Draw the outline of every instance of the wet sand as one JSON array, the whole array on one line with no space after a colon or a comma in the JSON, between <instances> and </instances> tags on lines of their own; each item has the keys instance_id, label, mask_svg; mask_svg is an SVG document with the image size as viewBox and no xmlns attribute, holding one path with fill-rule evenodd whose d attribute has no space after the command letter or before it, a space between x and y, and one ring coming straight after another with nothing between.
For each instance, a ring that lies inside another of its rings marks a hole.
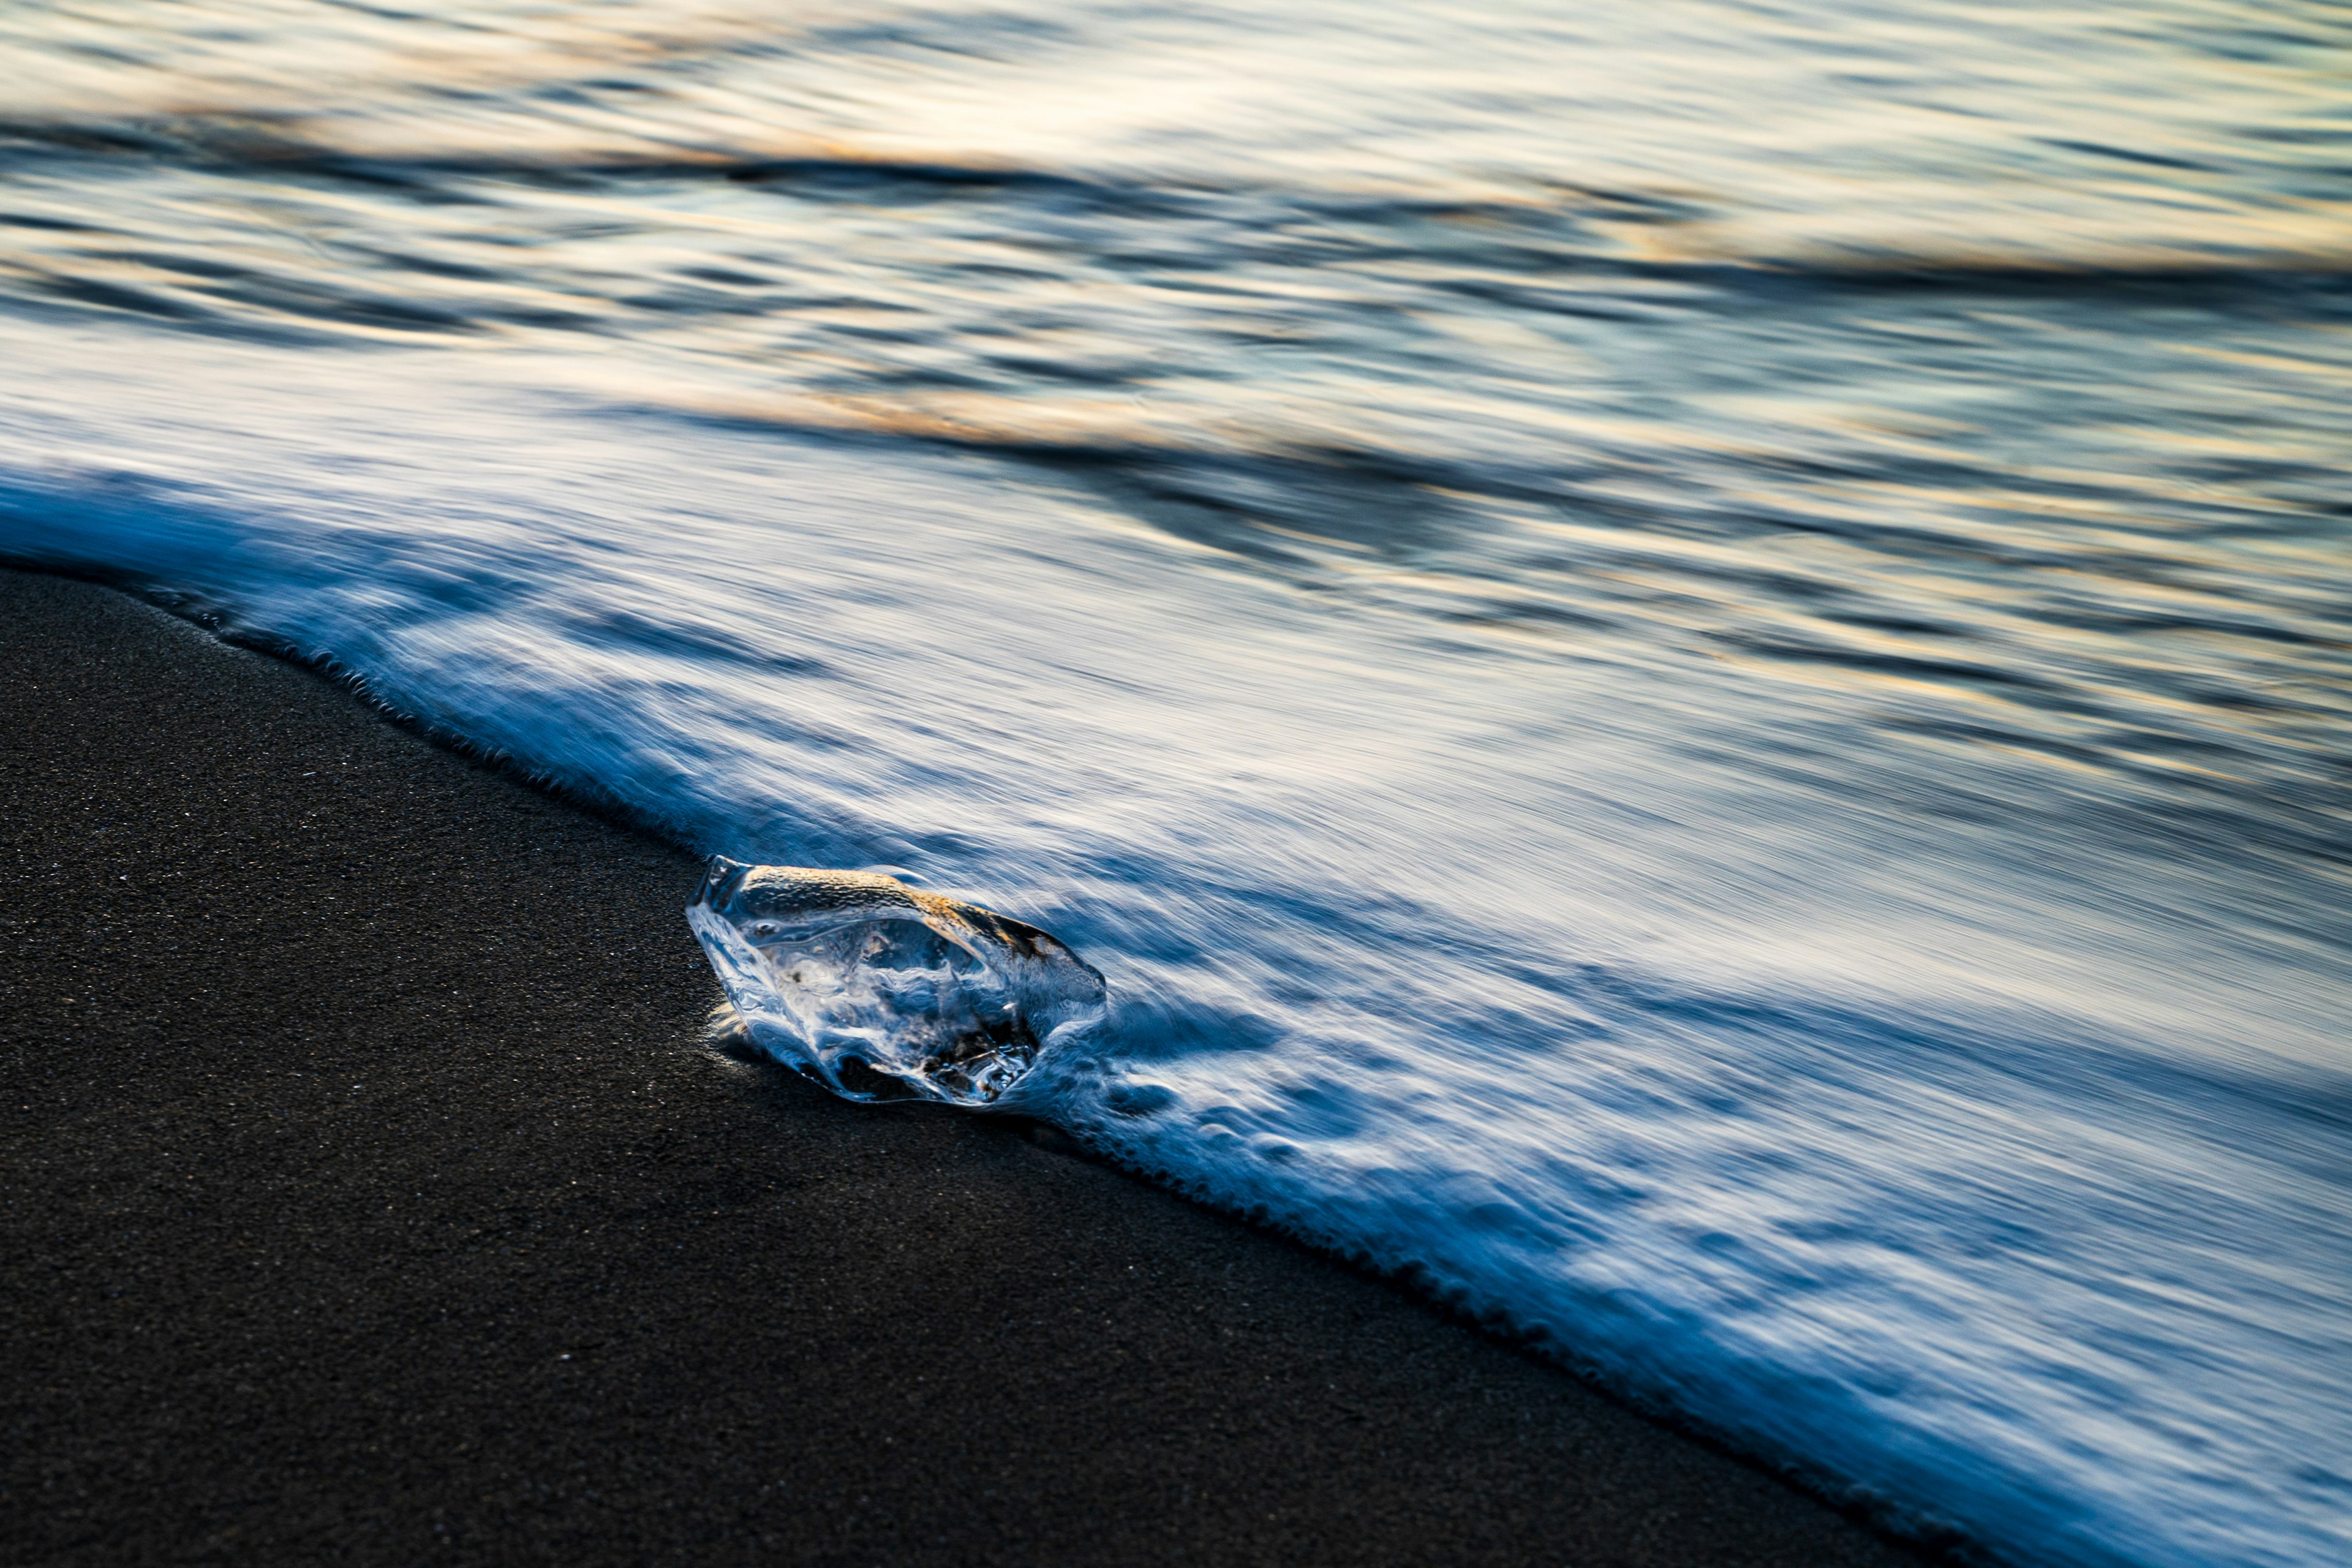
<instances>
[{"instance_id":1,"label":"wet sand","mask_svg":"<svg viewBox=\"0 0 2352 1568\"><path fill-rule=\"evenodd\" d=\"M548 1561L584 1563L1889 1564L1915 1559L1777 1479L1625 1409L1565 1374L1340 1264L1192 1205L1003 1121L919 1106L846 1105L780 1069L724 1061L698 1043L718 990L678 912L698 874L691 858L409 734L328 682L91 584L0 572L0 1019L7 1196L0 1257L1 1553L13 1563Z\"/></svg>"}]
</instances>

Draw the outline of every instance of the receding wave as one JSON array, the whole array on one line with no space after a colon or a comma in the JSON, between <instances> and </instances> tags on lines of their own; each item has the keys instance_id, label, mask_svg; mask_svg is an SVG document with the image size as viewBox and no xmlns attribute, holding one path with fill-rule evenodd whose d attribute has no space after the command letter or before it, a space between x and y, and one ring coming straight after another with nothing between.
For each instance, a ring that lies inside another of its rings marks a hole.
<instances>
[{"instance_id":1,"label":"receding wave","mask_svg":"<svg viewBox=\"0 0 2352 1568\"><path fill-rule=\"evenodd\" d=\"M2342 1435L2312 1370L2344 1359L2346 1075L2315 1050L2345 981L2308 953L2343 933L2266 934L2194 870L2054 806L2070 771L1987 747L1907 768L1872 737L1866 704L1804 705L1744 674L1563 665L1501 644L1464 648L1397 615L1355 617L1236 574L1200 574L1103 511L967 460L591 406L561 385L453 381L429 355L327 361L9 327L8 349L46 374L0 408L10 448L50 457L0 472L0 545L11 558L179 590L247 637L337 663L399 710L706 847L824 864L914 865L942 889L986 889L1069 940L1108 973L1118 1007L1095 1047L1039 1061L1036 1108L1176 1184L1391 1269L1908 1529L1960 1532L2016 1557L2116 1563L2326 1560ZM126 353L169 399L198 363L220 396L196 425L121 395ZM1962 816L1972 794L1989 808L1973 829L1917 834L1897 807ZM1850 869L1830 882L1785 875L1812 860ZM1302 694L1297 647L1324 662ZM2321 897L2268 887L2308 914Z\"/></svg>"}]
</instances>

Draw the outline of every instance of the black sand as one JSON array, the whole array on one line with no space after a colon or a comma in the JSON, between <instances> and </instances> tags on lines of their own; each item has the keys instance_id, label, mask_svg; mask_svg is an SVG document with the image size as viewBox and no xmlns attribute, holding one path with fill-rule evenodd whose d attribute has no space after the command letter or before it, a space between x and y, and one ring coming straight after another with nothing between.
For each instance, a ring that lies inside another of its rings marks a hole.
<instances>
[{"instance_id":1,"label":"black sand","mask_svg":"<svg viewBox=\"0 0 2352 1568\"><path fill-rule=\"evenodd\" d=\"M334 687L100 588L0 573L0 861L6 1203L0 1252L0 1554L15 1563L282 1561L1861 1564L1910 1560L1824 1507L1369 1279L984 1118L837 1102L784 1072L725 1064L697 1047L716 987L680 917L693 863L393 728Z\"/></svg>"}]
</instances>

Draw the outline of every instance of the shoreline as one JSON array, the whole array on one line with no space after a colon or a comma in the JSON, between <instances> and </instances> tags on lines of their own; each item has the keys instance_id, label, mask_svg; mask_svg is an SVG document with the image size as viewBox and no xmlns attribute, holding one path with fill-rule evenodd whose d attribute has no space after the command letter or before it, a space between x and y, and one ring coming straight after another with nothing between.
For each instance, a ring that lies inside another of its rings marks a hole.
<instances>
[{"instance_id":1,"label":"shoreline","mask_svg":"<svg viewBox=\"0 0 2352 1568\"><path fill-rule=\"evenodd\" d=\"M679 912L700 871L694 858L404 730L320 675L220 640L108 587L0 570L6 921L19 958L5 976L10 1171L5 1300L10 1558L26 1563L223 1558L982 1563L1323 1562L1885 1564L1920 1561L1819 1500L1360 1272L992 1119L923 1104L849 1105L778 1066L722 1059L700 1037L719 988Z\"/></svg>"}]
</instances>

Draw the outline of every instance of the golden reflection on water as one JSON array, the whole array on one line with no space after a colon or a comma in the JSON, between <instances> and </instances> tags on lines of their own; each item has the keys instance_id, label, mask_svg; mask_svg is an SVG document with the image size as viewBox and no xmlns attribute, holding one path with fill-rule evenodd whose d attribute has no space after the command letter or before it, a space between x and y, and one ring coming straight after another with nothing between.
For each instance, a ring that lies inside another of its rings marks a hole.
<instances>
[{"instance_id":1,"label":"golden reflection on water","mask_svg":"<svg viewBox=\"0 0 2352 1568\"><path fill-rule=\"evenodd\" d=\"M69 7L22 7L0 23L0 55L16 64L7 119L23 125L138 121L166 135L226 149L321 149L370 157L678 163L816 158L1316 185L1589 206L1597 192L1666 205L1593 221L1629 254L1657 258L1878 266L2169 268L2199 264L2340 267L2352 253L2352 211L2341 163L2352 126L2352 20L2338 5L2196 0L2047 8L1962 0L1774 12L1717 0L1475 6L1304 4L1270 14L1046 3L982 11L920 5L666 4L465 5L399 15L261 0L229 5L93 0Z\"/></svg>"}]
</instances>

